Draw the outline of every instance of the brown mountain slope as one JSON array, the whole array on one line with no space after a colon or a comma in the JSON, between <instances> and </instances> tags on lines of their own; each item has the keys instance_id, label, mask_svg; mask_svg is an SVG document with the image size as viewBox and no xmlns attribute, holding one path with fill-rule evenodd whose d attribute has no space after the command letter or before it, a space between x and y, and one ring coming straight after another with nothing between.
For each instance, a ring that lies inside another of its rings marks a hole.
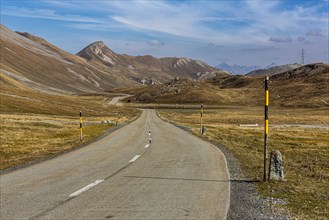
<instances>
[{"instance_id":1,"label":"brown mountain slope","mask_svg":"<svg viewBox=\"0 0 329 220\"><path fill-rule=\"evenodd\" d=\"M77 56L68 53L52 45L40 38L24 33L21 35L12 31L2 25L0 26L1 36L0 42L1 56L1 73L2 73L32 88L42 92L77 93L90 93L101 92L113 87L136 86L138 83L121 76L105 70L91 63L86 62L85 60Z\"/></svg>"},{"instance_id":2,"label":"brown mountain slope","mask_svg":"<svg viewBox=\"0 0 329 220\"><path fill-rule=\"evenodd\" d=\"M175 80L165 84L143 89L139 91L129 91L136 94L126 101L148 103L198 103L240 105L248 105L253 106L258 105L262 105L264 101L264 77L260 76L240 76L232 75L218 74L214 77L203 81L183 80ZM324 107L329 107L329 64L318 63L320 64L314 64L306 65L296 69L279 74L270 77L270 105L279 106Z\"/></svg>"},{"instance_id":3,"label":"brown mountain slope","mask_svg":"<svg viewBox=\"0 0 329 220\"><path fill-rule=\"evenodd\" d=\"M329 64L318 63L306 65L296 69L279 74L275 75L270 78L273 89L272 93L274 101L277 102L281 101L285 105L292 106L290 105L305 106L325 106L329 107Z\"/></svg>"},{"instance_id":4,"label":"brown mountain slope","mask_svg":"<svg viewBox=\"0 0 329 220\"><path fill-rule=\"evenodd\" d=\"M150 84L166 82L178 76L184 76L198 78L213 76L212 73L215 69L202 62L184 58L163 58L159 59L151 56L141 56L137 57L117 54L112 51L102 42L96 42L88 46L78 53L79 56L68 53L53 45L41 38L28 33L14 32L0 24L0 29L1 37L0 41L1 59L1 73L26 85L34 89L42 92L79 94L84 93L100 93L115 88L124 88L140 86L143 84Z\"/></svg>"},{"instance_id":5,"label":"brown mountain slope","mask_svg":"<svg viewBox=\"0 0 329 220\"><path fill-rule=\"evenodd\" d=\"M272 105L293 106L328 106L329 100L328 96L329 92L329 64L317 63L303 66L295 69L271 76L270 79L270 100ZM222 89L249 89L250 93L240 94L244 97L251 103L252 101L258 104L258 105L262 103L264 90L264 76L227 76L225 77L217 76L206 81ZM260 94L257 98L257 94Z\"/></svg>"}]
</instances>

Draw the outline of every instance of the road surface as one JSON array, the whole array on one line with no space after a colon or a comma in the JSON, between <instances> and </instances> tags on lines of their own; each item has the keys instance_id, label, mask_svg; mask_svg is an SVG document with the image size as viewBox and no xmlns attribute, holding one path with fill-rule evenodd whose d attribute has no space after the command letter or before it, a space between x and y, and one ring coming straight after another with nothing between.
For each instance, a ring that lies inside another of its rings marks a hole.
<instances>
[{"instance_id":1,"label":"road surface","mask_svg":"<svg viewBox=\"0 0 329 220\"><path fill-rule=\"evenodd\" d=\"M131 96L133 95L122 95L124 96L115 97L109 102L107 103L110 105L119 105L117 106L123 105L119 102L123 99Z\"/></svg>"},{"instance_id":2,"label":"road surface","mask_svg":"<svg viewBox=\"0 0 329 220\"><path fill-rule=\"evenodd\" d=\"M176 127L159 119L153 110L144 110L140 118L128 125L112 133L106 137L83 148L35 165L0 176L1 186L1 219L163 219L225 219L229 208L230 192L229 176L225 159L223 155L215 146L203 141ZM151 136L151 144L148 143Z\"/></svg>"}]
</instances>

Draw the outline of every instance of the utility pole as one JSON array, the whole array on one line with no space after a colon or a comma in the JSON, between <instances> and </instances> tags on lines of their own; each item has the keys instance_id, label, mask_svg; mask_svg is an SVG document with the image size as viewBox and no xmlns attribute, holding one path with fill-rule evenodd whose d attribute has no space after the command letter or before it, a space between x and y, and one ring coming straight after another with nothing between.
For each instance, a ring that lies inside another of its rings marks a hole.
<instances>
[{"instance_id":1,"label":"utility pole","mask_svg":"<svg viewBox=\"0 0 329 220\"><path fill-rule=\"evenodd\" d=\"M301 63L304 65L305 51L303 48L301 51Z\"/></svg>"}]
</instances>

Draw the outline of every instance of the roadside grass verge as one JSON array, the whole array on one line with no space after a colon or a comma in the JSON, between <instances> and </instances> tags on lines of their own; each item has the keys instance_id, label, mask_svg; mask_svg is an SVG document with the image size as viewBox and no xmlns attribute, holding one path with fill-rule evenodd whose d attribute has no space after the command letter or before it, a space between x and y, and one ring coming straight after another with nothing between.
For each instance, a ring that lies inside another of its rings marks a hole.
<instances>
[{"instance_id":1,"label":"roadside grass verge","mask_svg":"<svg viewBox=\"0 0 329 220\"><path fill-rule=\"evenodd\" d=\"M1 126L0 138L1 142L0 153L0 171L12 167L13 167L44 158L48 158L60 153L74 148L83 144L88 143L105 133L109 129L116 125L111 124L102 124L101 122L106 119L115 121L118 118L110 117L96 117L84 118L83 127L83 141L80 141L79 136L79 117L36 115L1 114L0 120ZM128 121L128 118L123 117L118 120L119 124Z\"/></svg>"},{"instance_id":2,"label":"roadside grass verge","mask_svg":"<svg viewBox=\"0 0 329 220\"><path fill-rule=\"evenodd\" d=\"M283 207L295 218L300 219L329 219L329 193L327 188L329 184L329 139L328 137L329 129L320 126L329 126L329 122L328 109L288 109L272 108L270 113L269 152L272 150L278 150L282 153L284 160L286 181L282 182L277 182L271 181L267 183L260 182L256 183L261 195L271 201L271 198L278 198L284 201L280 204L272 204L278 210ZM203 123L207 129L205 138L223 145L229 149L239 160L243 170L248 178L253 179L262 180L263 172L263 112L262 108L242 108L207 110L204 112ZM171 110L158 110L159 115L164 119L176 124L189 127L195 135L200 136L200 113L196 110L185 110L173 109ZM257 123L261 126L255 127L239 127L238 124L253 124ZM302 125L316 125L316 127L306 127ZM300 126L291 126L295 124Z\"/></svg>"},{"instance_id":3,"label":"roadside grass verge","mask_svg":"<svg viewBox=\"0 0 329 220\"><path fill-rule=\"evenodd\" d=\"M134 120L140 115L140 111L132 108L113 106L109 106L108 104L115 94L98 94L78 96L79 95L59 95L43 93L29 89L9 86L1 82L0 105L1 112L0 117L0 170L6 169L51 157L86 143L90 142L103 134L115 125L101 124L102 121L111 121L120 124ZM79 112L82 111L83 121L83 142L79 141Z\"/></svg>"}]
</instances>

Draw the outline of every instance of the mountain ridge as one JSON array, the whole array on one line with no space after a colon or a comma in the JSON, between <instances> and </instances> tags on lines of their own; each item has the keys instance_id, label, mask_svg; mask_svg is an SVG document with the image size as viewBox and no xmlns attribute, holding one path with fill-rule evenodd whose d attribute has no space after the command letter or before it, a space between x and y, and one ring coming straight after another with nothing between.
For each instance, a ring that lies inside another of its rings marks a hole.
<instances>
[{"instance_id":1,"label":"mountain ridge","mask_svg":"<svg viewBox=\"0 0 329 220\"><path fill-rule=\"evenodd\" d=\"M270 76L274 75L287 71L299 68L299 67L303 66L303 65L295 63L293 64L288 64L275 66L268 68L260 69L252 71L246 74L246 75L251 76L259 76L266 75Z\"/></svg>"},{"instance_id":2,"label":"mountain ridge","mask_svg":"<svg viewBox=\"0 0 329 220\"><path fill-rule=\"evenodd\" d=\"M135 95L126 99L127 102L148 103L187 103L236 105L261 106L264 102L264 96L259 94L264 94L264 76L251 76L239 75L217 74L215 77L200 81L194 81L190 79L176 79L164 84L152 86L141 90L137 89L125 92ZM329 100L327 95L329 92L329 64L321 63L310 64L291 70L271 76L270 77L270 95L271 105L278 106L283 106L296 107L300 106L307 107L328 107Z\"/></svg>"},{"instance_id":3,"label":"mountain ridge","mask_svg":"<svg viewBox=\"0 0 329 220\"><path fill-rule=\"evenodd\" d=\"M126 88L140 86L147 84L157 84L166 82L177 77L189 77L197 79L200 78L212 77L214 72L219 71L203 62L190 59L173 57L169 58L157 58L149 56L132 56L123 54L117 54L109 48L101 41L97 41L87 46L76 55L67 52L48 42L44 39L26 32L15 32L0 24L1 38L1 75L5 75L13 80L18 81L40 92L46 92L70 94L99 93L105 92L111 89L120 88ZM6 83L12 82L7 80Z\"/></svg>"},{"instance_id":4,"label":"mountain ridge","mask_svg":"<svg viewBox=\"0 0 329 220\"><path fill-rule=\"evenodd\" d=\"M266 73L262 73L262 72L266 72L267 69L272 69L268 72L276 72L272 74L271 75L281 72L296 68L302 66L296 63L292 64L278 65L278 64L274 62L270 64L263 67L257 65L253 66L249 66L243 65L243 66L235 64L231 65L228 64L224 62L222 62L222 63L214 67L225 70L232 73L232 74L243 75L248 75L246 74L253 75L266 75Z\"/></svg>"},{"instance_id":5,"label":"mountain ridge","mask_svg":"<svg viewBox=\"0 0 329 220\"><path fill-rule=\"evenodd\" d=\"M176 57L169 57L157 58L150 55L134 56L123 54L117 54L105 45L104 41L97 41L90 44L79 52L78 51L77 55L86 59L89 61L101 64L112 68L115 67L128 69L131 72L143 72L143 78L135 76L139 81L161 83L177 77L188 77L196 79L215 76L210 74L211 72L220 71L201 61L188 58ZM166 78L167 80L162 80L156 79L155 74L161 78Z\"/></svg>"}]
</instances>

